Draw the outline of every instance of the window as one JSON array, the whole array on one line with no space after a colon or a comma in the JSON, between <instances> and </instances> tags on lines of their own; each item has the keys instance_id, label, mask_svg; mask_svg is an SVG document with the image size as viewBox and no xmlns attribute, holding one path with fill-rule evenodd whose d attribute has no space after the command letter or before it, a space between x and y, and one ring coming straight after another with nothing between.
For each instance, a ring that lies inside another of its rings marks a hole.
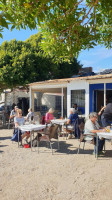
<instances>
[{"instance_id":1,"label":"window","mask_svg":"<svg viewBox=\"0 0 112 200\"><path fill-rule=\"evenodd\" d=\"M71 90L71 106L72 108L75 103L78 105L78 107L82 114L86 113L85 112L85 90Z\"/></svg>"},{"instance_id":2,"label":"window","mask_svg":"<svg viewBox=\"0 0 112 200\"><path fill-rule=\"evenodd\" d=\"M41 100L40 93L39 92L35 92L34 95L34 112L40 111L40 110L41 102L40 104Z\"/></svg>"},{"instance_id":3,"label":"window","mask_svg":"<svg viewBox=\"0 0 112 200\"><path fill-rule=\"evenodd\" d=\"M57 110L61 110L61 96L56 96L55 101L55 109Z\"/></svg>"}]
</instances>

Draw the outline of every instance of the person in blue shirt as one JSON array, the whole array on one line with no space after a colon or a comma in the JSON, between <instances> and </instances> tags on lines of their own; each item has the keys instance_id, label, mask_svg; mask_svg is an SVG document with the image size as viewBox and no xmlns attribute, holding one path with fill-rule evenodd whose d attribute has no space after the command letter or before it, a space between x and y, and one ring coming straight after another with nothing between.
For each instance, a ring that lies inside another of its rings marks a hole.
<instances>
[{"instance_id":1,"label":"person in blue shirt","mask_svg":"<svg viewBox=\"0 0 112 200\"><path fill-rule=\"evenodd\" d=\"M74 108L70 108L70 113L69 117L67 121L67 124L71 124L72 125L78 117L77 111L76 113Z\"/></svg>"},{"instance_id":2,"label":"person in blue shirt","mask_svg":"<svg viewBox=\"0 0 112 200\"><path fill-rule=\"evenodd\" d=\"M78 116L77 111L76 113L74 108L70 108L70 114L67 121L67 129L66 130L68 134L68 139L74 138L74 134L72 134L74 131L74 127L76 120L78 120ZM78 121L76 122L78 123Z\"/></svg>"}]
</instances>

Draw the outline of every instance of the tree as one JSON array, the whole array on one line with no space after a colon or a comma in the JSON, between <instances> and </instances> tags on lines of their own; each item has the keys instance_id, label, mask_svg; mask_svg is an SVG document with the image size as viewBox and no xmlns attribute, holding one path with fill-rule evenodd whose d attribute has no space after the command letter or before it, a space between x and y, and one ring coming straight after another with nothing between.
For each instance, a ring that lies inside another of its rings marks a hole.
<instances>
[{"instance_id":1,"label":"tree","mask_svg":"<svg viewBox=\"0 0 112 200\"><path fill-rule=\"evenodd\" d=\"M11 23L11 30L15 29L26 29L26 27L33 29L37 28L37 25L40 26L40 31L42 32L44 40L41 45L45 52L49 55L56 55L55 59L58 61L61 59L68 60L75 57L79 54L82 49L91 48L98 44L103 44L110 49L112 46L112 0L60 0L15 0L10 1L8 0L0 0L0 11L1 9L0 18L0 35L2 38L2 32L4 27L8 28Z\"/></svg>"},{"instance_id":2,"label":"tree","mask_svg":"<svg viewBox=\"0 0 112 200\"><path fill-rule=\"evenodd\" d=\"M62 62L58 64L53 61L52 57L48 56L46 56L40 47L40 42L41 44L42 40L41 34L37 34L32 36L24 42L22 41L11 40L10 42L4 41L0 47L0 89L2 90L8 88L12 88L16 86L24 86L29 83L38 81L42 81L51 79L64 78L68 78L72 76L73 74L77 74L79 69L83 66L75 59L74 60L71 64Z\"/></svg>"},{"instance_id":3,"label":"tree","mask_svg":"<svg viewBox=\"0 0 112 200\"><path fill-rule=\"evenodd\" d=\"M73 61L72 61L69 63L66 62L58 63L58 69L57 73L58 73L56 76L61 79L62 78L68 78L73 76L74 75L78 74L80 68L81 70L82 66L80 63L81 62L76 61L78 60L74 58Z\"/></svg>"}]
</instances>

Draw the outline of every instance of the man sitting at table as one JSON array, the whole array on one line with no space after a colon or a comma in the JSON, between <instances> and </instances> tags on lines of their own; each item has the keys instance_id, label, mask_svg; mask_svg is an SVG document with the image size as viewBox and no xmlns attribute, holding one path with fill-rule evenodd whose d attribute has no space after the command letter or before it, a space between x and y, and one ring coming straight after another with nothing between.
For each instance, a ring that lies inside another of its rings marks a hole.
<instances>
[{"instance_id":1,"label":"man sitting at table","mask_svg":"<svg viewBox=\"0 0 112 200\"><path fill-rule=\"evenodd\" d=\"M106 130L104 129L100 129L100 126L97 121L98 117L96 112L91 112L89 116L89 118L85 123L84 134L89 134L89 136L88 135L85 139L92 141L93 139L93 137L91 136L90 135L95 135L96 136L97 132L103 132ZM98 154L104 155L103 154L103 152L102 152L105 141L104 139L98 139ZM96 144L96 137L94 138ZM96 145L95 147L95 153L96 151Z\"/></svg>"},{"instance_id":2,"label":"man sitting at table","mask_svg":"<svg viewBox=\"0 0 112 200\"><path fill-rule=\"evenodd\" d=\"M70 115L69 116L66 124L67 124L66 132L69 133L68 138L69 139L74 138L74 135L72 134L74 131L74 123L76 120L77 118L78 120L78 116L77 111L76 113L74 108L70 108Z\"/></svg>"},{"instance_id":3,"label":"man sitting at table","mask_svg":"<svg viewBox=\"0 0 112 200\"><path fill-rule=\"evenodd\" d=\"M13 110L12 110L10 115L10 119L14 119L15 116L17 116L17 112L18 108L16 105Z\"/></svg>"}]
</instances>

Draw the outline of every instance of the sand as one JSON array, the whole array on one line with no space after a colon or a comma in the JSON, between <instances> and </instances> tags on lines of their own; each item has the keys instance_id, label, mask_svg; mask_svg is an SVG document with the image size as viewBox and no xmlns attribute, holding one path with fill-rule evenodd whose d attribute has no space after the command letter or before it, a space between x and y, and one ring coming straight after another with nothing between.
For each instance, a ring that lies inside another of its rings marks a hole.
<instances>
[{"instance_id":1,"label":"sand","mask_svg":"<svg viewBox=\"0 0 112 200\"><path fill-rule=\"evenodd\" d=\"M112 146L110 142L106 142L106 147L107 151L105 157L99 157L97 160L93 154L92 156L93 148L93 144L86 144L85 151L81 150L79 155L77 154L78 140L76 139L71 139L67 140L60 136L60 151L54 150L54 154L52 156L51 149L44 147L40 147L39 155L36 148L33 148L33 152L31 152L31 149L19 148L15 142L12 143L10 139L12 135L13 130L2 129L0 132L0 200L97 200L112 200L112 191L111 187L112 181Z\"/></svg>"}]
</instances>

